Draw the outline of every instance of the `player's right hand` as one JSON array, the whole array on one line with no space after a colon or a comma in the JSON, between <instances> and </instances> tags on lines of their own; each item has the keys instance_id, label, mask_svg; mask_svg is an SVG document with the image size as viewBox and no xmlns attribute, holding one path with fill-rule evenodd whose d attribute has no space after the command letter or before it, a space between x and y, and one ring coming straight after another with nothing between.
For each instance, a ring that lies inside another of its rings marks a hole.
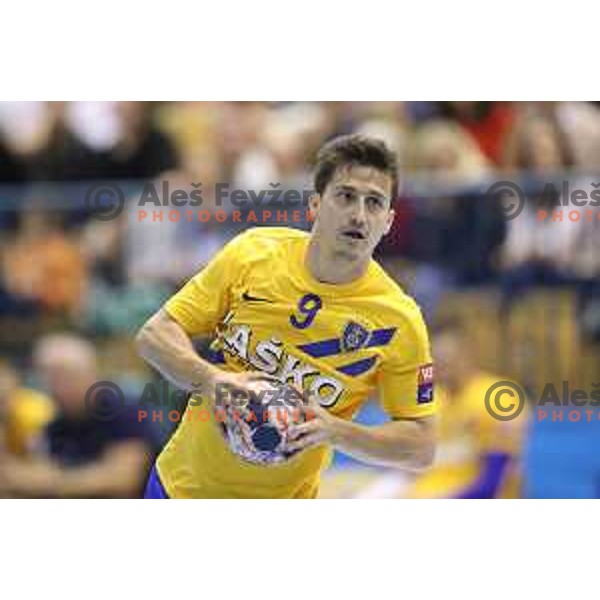
<instances>
[{"instance_id":1,"label":"player's right hand","mask_svg":"<svg viewBox=\"0 0 600 600\"><path fill-rule=\"evenodd\" d=\"M212 377L209 385L210 389L203 391L210 397L213 402L218 398L217 404L221 405L225 402L225 407L230 406L232 399L249 399L253 394L258 395L262 390L267 391L271 389L269 383L273 379L263 373L258 371L231 372L222 370L218 370Z\"/></svg>"}]
</instances>

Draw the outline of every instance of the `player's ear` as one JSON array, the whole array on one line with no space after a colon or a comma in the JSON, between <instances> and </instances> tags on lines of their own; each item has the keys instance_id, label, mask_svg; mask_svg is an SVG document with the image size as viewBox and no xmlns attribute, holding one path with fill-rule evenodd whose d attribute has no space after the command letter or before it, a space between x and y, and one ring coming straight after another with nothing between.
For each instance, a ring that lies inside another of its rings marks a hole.
<instances>
[{"instance_id":1,"label":"player's ear","mask_svg":"<svg viewBox=\"0 0 600 600\"><path fill-rule=\"evenodd\" d=\"M316 216L318 213L321 201L321 195L315 192L310 196L309 201L309 208L312 213Z\"/></svg>"},{"instance_id":2,"label":"player's ear","mask_svg":"<svg viewBox=\"0 0 600 600\"><path fill-rule=\"evenodd\" d=\"M385 228L384 229L384 235L387 235L391 229L395 216L395 212L393 208L392 207L389 211Z\"/></svg>"}]
</instances>

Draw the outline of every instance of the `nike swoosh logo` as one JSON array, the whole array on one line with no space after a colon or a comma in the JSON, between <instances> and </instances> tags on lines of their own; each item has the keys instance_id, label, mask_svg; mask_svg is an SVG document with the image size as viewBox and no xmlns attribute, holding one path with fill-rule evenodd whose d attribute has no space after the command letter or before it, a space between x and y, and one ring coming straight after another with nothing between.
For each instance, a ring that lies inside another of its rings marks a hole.
<instances>
[{"instance_id":1,"label":"nike swoosh logo","mask_svg":"<svg viewBox=\"0 0 600 600\"><path fill-rule=\"evenodd\" d=\"M244 301L251 302L258 302L273 303L273 301L269 299L252 296L247 292L242 293L242 298Z\"/></svg>"}]
</instances>

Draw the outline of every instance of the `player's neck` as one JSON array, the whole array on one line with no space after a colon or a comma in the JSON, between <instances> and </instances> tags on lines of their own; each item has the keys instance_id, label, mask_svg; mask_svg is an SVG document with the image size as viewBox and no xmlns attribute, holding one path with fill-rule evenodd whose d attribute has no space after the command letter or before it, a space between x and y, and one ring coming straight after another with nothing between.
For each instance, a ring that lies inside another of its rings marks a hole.
<instances>
[{"instance_id":1,"label":"player's neck","mask_svg":"<svg viewBox=\"0 0 600 600\"><path fill-rule=\"evenodd\" d=\"M355 261L349 259L343 256L337 255L329 250L318 238L312 236L309 242L305 258L305 265L314 279L322 283L333 284L347 284L359 279L366 273L369 265L369 259L365 260Z\"/></svg>"}]
</instances>

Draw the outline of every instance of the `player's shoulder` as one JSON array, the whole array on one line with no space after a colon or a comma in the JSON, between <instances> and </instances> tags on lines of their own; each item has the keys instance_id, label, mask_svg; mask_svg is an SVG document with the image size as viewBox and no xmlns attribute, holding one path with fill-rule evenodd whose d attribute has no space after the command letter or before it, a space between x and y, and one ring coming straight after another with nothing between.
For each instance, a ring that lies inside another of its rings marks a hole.
<instances>
[{"instance_id":1,"label":"player's shoulder","mask_svg":"<svg viewBox=\"0 0 600 600\"><path fill-rule=\"evenodd\" d=\"M372 319L380 328L394 330L392 355L403 348L413 345L420 346L427 345L429 337L425 320L420 307L415 299L404 290L402 286L393 279L376 261L372 261L371 268L371 283L369 293L369 310Z\"/></svg>"},{"instance_id":2,"label":"player's shoulder","mask_svg":"<svg viewBox=\"0 0 600 600\"><path fill-rule=\"evenodd\" d=\"M405 290L401 284L396 281L373 259L371 266L371 270L373 285L373 291L383 306L398 318L412 320L417 319L422 321L422 311L416 300Z\"/></svg>"}]
</instances>

